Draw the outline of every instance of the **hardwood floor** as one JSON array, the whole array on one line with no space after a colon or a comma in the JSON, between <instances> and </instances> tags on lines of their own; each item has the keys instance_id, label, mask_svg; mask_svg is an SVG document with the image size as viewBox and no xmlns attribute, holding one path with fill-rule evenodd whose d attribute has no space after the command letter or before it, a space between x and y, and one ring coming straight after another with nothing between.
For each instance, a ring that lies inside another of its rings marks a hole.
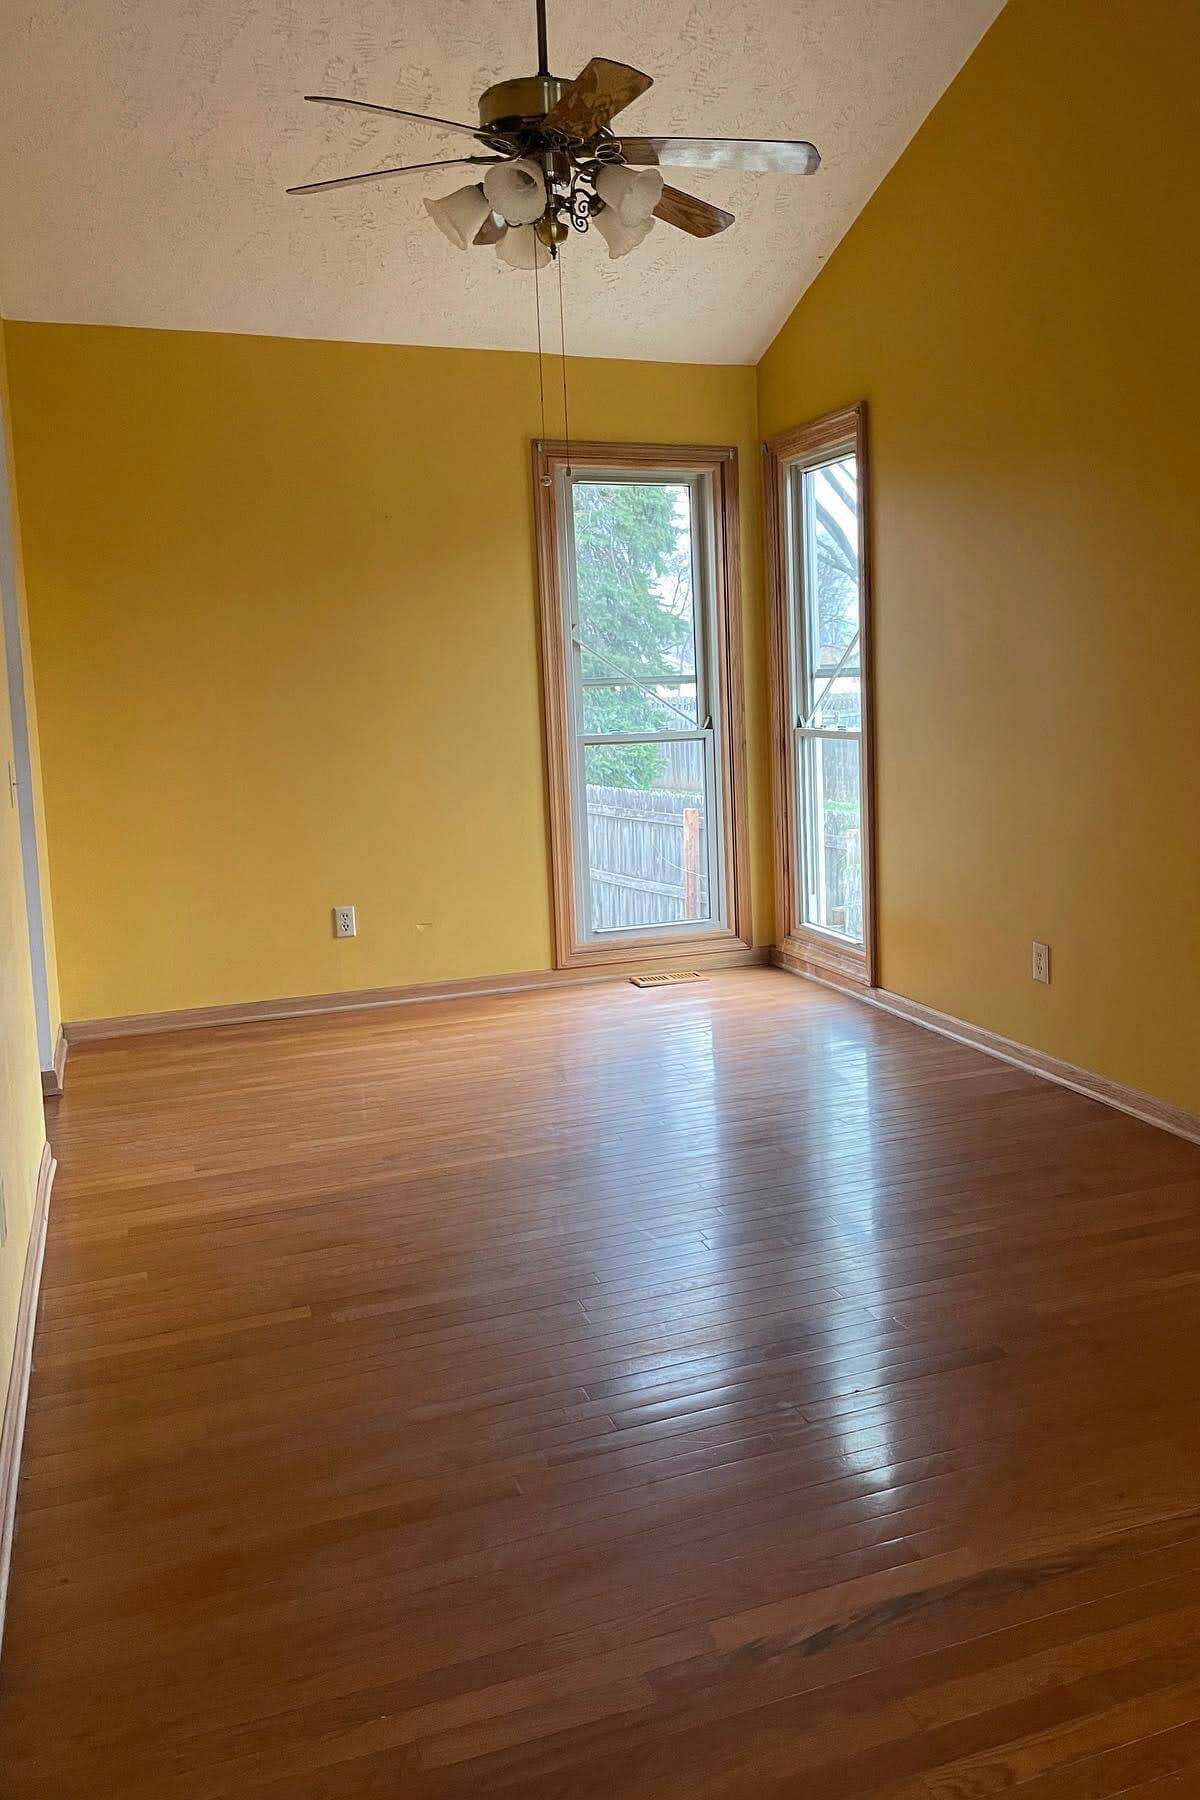
<instances>
[{"instance_id":1,"label":"hardwood floor","mask_svg":"<svg viewBox=\"0 0 1200 1800\"><path fill-rule=\"evenodd\" d=\"M188 1033L78 1049L54 1128L58 1157L0 1701L0 1789L7 1800L346 1800L475 1796L956 1800L1014 1790L1020 1800L1200 1796L1200 1150L954 1044L771 969L660 991L614 986Z\"/></svg>"}]
</instances>

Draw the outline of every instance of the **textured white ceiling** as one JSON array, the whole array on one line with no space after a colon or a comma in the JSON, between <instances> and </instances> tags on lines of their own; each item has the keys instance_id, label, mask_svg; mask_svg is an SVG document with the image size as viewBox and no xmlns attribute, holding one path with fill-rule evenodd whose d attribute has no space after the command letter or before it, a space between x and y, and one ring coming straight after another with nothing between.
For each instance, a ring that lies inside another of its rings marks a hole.
<instances>
[{"instance_id":1,"label":"textured white ceiling","mask_svg":"<svg viewBox=\"0 0 1200 1800\"><path fill-rule=\"evenodd\" d=\"M490 249L458 254L427 221L421 198L459 185L468 171L437 171L346 190L288 199L286 184L471 149L468 140L403 123L303 104L304 91L338 92L474 122L477 94L493 80L535 67L532 0L179 0L2 0L0 15L0 302L7 317L390 342L529 349L532 337L531 279L502 267ZM637 253L611 264L596 233L567 244L568 348L579 354L706 362L754 361L1000 9L1003 0L560 0L550 0L551 66L570 76L594 53L630 62L652 74L656 85L621 116L638 133L811 137L826 159L816 178L688 172L674 181L737 213L737 224L716 240L696 241L661 225Z\"/></svg>"}]
</instances>

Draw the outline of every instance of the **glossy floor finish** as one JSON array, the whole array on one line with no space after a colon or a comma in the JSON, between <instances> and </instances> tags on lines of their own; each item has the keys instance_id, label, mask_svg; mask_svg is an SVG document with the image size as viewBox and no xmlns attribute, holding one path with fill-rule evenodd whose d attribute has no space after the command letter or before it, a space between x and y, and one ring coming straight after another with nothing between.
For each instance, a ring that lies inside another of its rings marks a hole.
<instances>
[{"instance_id":1,"label":"glossy floor finish","mask_svg":"<svg viewBox=\"0 0 1200 1800\"><path fill-rule=\"evenodd\" d=\"M76 1052L55 1130L59 1154L0 1705L0 1789L8 1800L338 1800L495 1794L576 1800L785 1796L949 1800L1013 1792L1022 1800L1200 1796L1200 1149L776 970L758 969L661 992L616 985L160 1037Z\"/></svg>"}]
</instances>

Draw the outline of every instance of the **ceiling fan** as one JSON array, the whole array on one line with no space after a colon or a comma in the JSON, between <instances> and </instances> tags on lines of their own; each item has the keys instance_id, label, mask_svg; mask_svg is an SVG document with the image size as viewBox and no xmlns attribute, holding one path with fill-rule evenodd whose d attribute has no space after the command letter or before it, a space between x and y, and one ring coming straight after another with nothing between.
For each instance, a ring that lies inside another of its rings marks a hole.
<instances>
[{"instance_id":1,"label":"ceiling fan","mask_svg":"<svg viewBox=\"0 0 1200 1800\"><path fill-rule=\"evenodd\" d=\"M699 238L717 235L734 222L732 213L664 183L659 168L811 174L820 166L820 155L811 142L621 135L612 128L614 118L652 85L652 77L622 63L595 56L570 82L549 73L545 0L536 0L538 73L495 83L480 96L478 127L345 96L307 95L308 100L411 120L469 136L486 152L374 170L289 187L290 194L328 190L434 168L471 165L488 166L483 180L424 203L439 230L458 248L493 244L501 260L516 268L537 269L548 263L571 232L595 227L607 243L610 258L625 255L643 241L657 219Z\"/></svg>"}]
</instances>

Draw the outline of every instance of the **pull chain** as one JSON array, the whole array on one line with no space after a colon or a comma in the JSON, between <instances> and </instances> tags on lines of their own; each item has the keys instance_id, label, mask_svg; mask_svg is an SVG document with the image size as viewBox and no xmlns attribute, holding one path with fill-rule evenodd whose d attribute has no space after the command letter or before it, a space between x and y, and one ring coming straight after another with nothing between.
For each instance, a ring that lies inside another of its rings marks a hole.
<instances>
[{"instance_id":1,"label":"pull chain","mask_svg":"<svg viewBox=\"0 0 1200 1800\"><path fill-rule=\"evenodd\" d=\"M558 289L560 324L560 340L564 434L566 450L566 472L569 479L571 472L570 435L568 407L566 354L563 294L562 259L561 255L555 255L558 266Z\"/></svg>"},{"instance_id":2,"label":"pull chain","mask_svg":"<svg viewBox=\"0 0 1200 1800\"><path fill-rule=\"evenodd\" d=\"M540 288L538 267L535 259L534 268L535 294L535 308L537 332L537 354L539 389L540 421L540 435L543 442L546 438L546 420L543 347L540 308Z\"/></svg>"}]
</instances>

